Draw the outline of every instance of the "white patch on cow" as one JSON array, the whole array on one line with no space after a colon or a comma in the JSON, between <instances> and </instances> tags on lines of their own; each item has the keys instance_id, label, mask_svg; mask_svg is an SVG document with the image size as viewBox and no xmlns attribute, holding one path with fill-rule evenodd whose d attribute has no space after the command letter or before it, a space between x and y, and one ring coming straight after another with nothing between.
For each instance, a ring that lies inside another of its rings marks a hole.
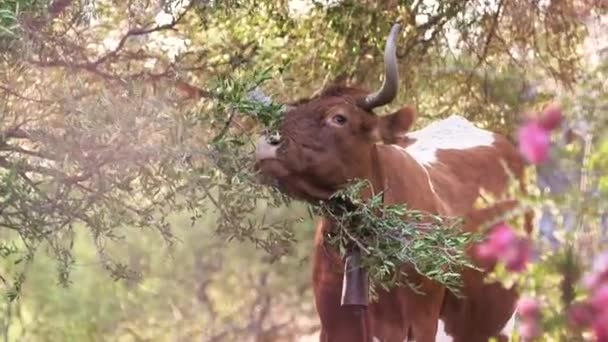
<instances>
[{"instance_id":1,"label":"white patch on cow","mask_svg":"<svg viewBox=\"0 0 608 342\"><path fill-rule=\"evenodd\" d=\"M501 333L509 338L509 340L515 330L516 312L514 312L507 323L503 327L501 331Z\"/></svg>"},{"instance_id":2,"label":"white patch on cow","mask_svg":"<svg viewBox=\"0 0 608 342\"><path fill-rule=\"evenodd\" d=\"M405 149L408 153L422 165L428 165L437 161L436 154L438 150L449 149L463 150L483 146L492 146L495 140L493 133L479 128L469 121L462 117L457 115L453 115L445 119L433 123L420 130L411 132L406 134L407 137L417 140Z\"/></svg>"},{"instance_id":3,"label":"white patch on cow","mask_svg":"<svg viewBox=\"0 0 608 342\"><path fill-rule=\"evenodd\" d=\"M428 180L429 186L432 192L436 195L437 195L433 183L432 183L430 175L424 165L419 162L415 157L414 160L415 161L420 165ZM397 149L401 152L408 155L412 154L408 153L407 149L397 145L393 145L391 146Z\"/></svg>"},{"instance_id":4,"label":"white patch on cow","mask_svg":"<svg viewBox=\"0 0 608 342\"><path fill-rule=\"evenodd\" d=\"M381 340L377 337L373 336L372 339L373 342L381 342Z\"/></svg>"},{"instance_id":5,"label":"white patch on cow","mask_svg":"<svg viewBox=\"0 0 608 342\"><path fill-rule=\"evenodd\" d=\"M430 175L425 165L421 164L418 160L414 158L414 160L418 163L425 174L428 182L429 187L431 191L435 196L435 197L439 203L443 206L443 209L446 209L450 207L448 205L447 207L441 198L436 191ZM405 148L395 145L391 145L395 148L396 148L403 153L409 155Z\"/></svg>"},{"instance_id":6,"label":"white patch on cow","mask_svg":"<svg viewBox=\"0 0 608 342\"><path fill-rule=\"evenodd\" d=\"M445 330L445 326L443 320L440 319L438 322L437 331L435 339L435 342L451 342L453 341L453 337L448 334Z\"/></svg>"},{"instance_id":7,"label":"white patch on cow","mask_svg":"<svg viewBox=\"0 0 608 342\"><path fill-rule=\"evenodd\" d=\"M422 165L422 169L423 169L428 180L428 183L430 188L433 193L437 196L437 193L434 186L432 182L432 180L429 173L427 169Z\"/></svg>"}]
</instances>

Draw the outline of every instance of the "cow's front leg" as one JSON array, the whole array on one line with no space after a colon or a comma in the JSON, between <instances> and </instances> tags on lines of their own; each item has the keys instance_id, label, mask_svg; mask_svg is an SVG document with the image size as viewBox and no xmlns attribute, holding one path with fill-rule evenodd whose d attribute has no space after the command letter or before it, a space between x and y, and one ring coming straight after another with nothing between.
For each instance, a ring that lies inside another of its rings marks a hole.
<instances>
[{"instance_id":1,"label":"cow's front leg","mask_svg":"<svg viewBox=\"0 0 608 342\"><path fill-rule=\"evenodd\" d=\"M412 276L411 279L416 279L423 294L414 291L407 285L393 288L388 292L381 289L378 293L378 301L370 305L370 316L372 331L379 342L401 342L405 341L428 342L435 342L439 318L445 292L445 288L439 284L420 276Z\"/></svg>"},{"instance_id":2,"label":"cow's front leg","mask_svg":"<svg viewBox=\"0 0 608 342\"><path fill-rule=\"evenodd\" d=\"M433 302L421 301L418 308L426 308L424 313L417 315L413 319L411 327L412 330L410 334L416 342L435 342L436 340L440 309L441 307L441 303Z\"/></svg>"},{"instance_id":3,"label":"cow's front leg","mask_svg":"<svg viewBox=\"0 0 608 342\"><path fill-rule=\"evenodd\" d=\"M429 279L420 277L418 284L422 285L419 289L423 293L416 293L406 285L400 289L400 301L403 314L410 329L409 335L417 342L435 342L437 333L437 330L445 293L445 287Z\"/></svg>"},{"instance_id":4,"label":"cow's front leg","mask_svg":"<svg viewBox=\"0 0 608 342\"><path fill-rule=\"evenodd\" d=\"M314 285L314 291L316 306L321 322L321 327L320 342L372 342L372 338L370 327L369 313L367 307L359 306L349 306L343 307L340 302L341 296L342 280L340 276L335 274L327 274L320 277L315 277Z\"/></svg>"},{"instance_id":5,"label":"cow's front leg","mask_svg":"<svg viewBox=\"0 0 608 342\"><path fill-rule=\"evenodd\" d=\"M323 245L322 238L322 226L317 233L317 243L313 257L313 288L316 307L321 323L320 342L372 342L372 334L368 306L341 306L344 263L335 252ZM366 287L358 291L368 291Z\"/></svg>"}]
</instances>

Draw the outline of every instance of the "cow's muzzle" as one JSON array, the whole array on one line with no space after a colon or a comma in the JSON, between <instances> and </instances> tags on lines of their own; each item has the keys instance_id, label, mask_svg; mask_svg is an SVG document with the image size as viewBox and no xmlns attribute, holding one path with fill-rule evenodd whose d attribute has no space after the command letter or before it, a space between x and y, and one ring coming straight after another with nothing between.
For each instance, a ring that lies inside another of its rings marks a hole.
<instances>
[{"instance_id":1,"label":"cow's muzzle","mask_svg":"<svg viewBox=\"0 0 608 342\"><path fill-rule=\"evenodd\" d=\"M267 136L263 135L259 137L256 145L255 156L256 161L259 162L265 160L273 159L277 159L277 152L280 145L280 141L276 139L271 141Z\"/></svg>"}]
</instances>

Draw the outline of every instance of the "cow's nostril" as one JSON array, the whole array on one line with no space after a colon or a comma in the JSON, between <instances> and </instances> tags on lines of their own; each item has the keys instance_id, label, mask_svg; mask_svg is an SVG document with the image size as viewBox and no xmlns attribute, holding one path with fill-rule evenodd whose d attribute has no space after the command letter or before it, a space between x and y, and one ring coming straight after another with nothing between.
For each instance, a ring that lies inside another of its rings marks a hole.
<instances>
[{"instance_id":1,"label":"cow's nostril","mask_svg":"<svg viewBox=\"0 0 608 342\"><path fill-rule=\"evenodd\" d=\"M277 150L280 148L279 144L281 140L276 140L266 136L261 135L258 139L256 145L255 152L256 160L260 161L266 159L276 159Z\"/></svg>"},{"instance_id":2,"label":"cow's nostril","mask_svg":"<svg viewBox=\"0 0 608 342\"><path fill-rule=\"evenodd\" d=\"M273 146L276 146L280 144L281 142L281 137L278 133L273 135L272 135L267 138L268 143Z\"/></svg>"}]
</instances>

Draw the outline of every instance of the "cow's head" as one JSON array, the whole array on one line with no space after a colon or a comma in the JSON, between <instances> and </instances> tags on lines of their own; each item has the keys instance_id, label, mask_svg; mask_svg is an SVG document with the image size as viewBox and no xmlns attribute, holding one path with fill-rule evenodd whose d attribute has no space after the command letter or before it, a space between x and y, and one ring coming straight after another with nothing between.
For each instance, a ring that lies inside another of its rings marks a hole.
<instances>
[{"instance_id":1,"label":"cow's head","mask_svg":"<svg viewBox=\"0 0 608 342\"><path fill-rule=\"evenodd\" d=\"M405 108L389 115L379 117L374 114L373 109L388 103L395 98L398 88L398 71L396 57L396 42L400 28L398 24L392 28L387 41L384 58L385 66L385 78L383 84L379 90L371 94L360 89L345 87L332 87L312 98L295 104L285 115L280 128L280 139L271 141L265 136L259 138L256 149L256 162L264 175L274 180L281 190L294 197L310 200L326 199L347 182L356 178L370 178L372 170L372 153L374 144L381 142L392 143L408 130L413 120L413 110Z\"/></svg>"}]
</instances>

